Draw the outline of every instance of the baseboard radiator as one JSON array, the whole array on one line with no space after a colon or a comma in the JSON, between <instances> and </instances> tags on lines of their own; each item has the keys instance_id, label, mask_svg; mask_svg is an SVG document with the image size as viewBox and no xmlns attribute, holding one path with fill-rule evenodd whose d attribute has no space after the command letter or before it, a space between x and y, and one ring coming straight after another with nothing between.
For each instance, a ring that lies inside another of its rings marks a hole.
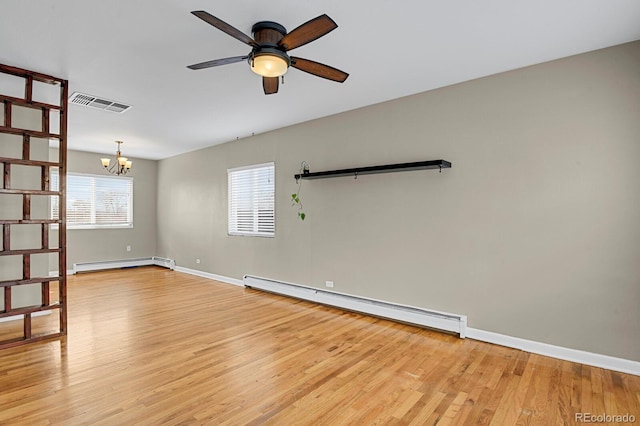
<instances>
[{"instance_id":1,"label":"baseboard radiator","mask_svg":"<svg viewBox=\"0 0 640 426\"><path fill-rule=\"evenodd\" d=\"M172 270L175 269L175 260L164 258L153 256L154 257L108 261L104 261L80 263L75 263L73 267L73 273L87 272L111 269L116 269L141 266L147 266L152 265L164 267Z\"/></svg>"},{"instance_id":2,"label":"baseboard radiator","mask_svg":"<svg viewBox=\"0 0 640 426\"><path fill-rule=\"evenodd\" d=\"M462 338L466 338L467 319L466 315L459 315L430 310L382 301L326 290L253 276L245 275L243 279L245 287L252 288L314 302L340 308L398 321L454 333Z\"/></svg>"}]
</instances>

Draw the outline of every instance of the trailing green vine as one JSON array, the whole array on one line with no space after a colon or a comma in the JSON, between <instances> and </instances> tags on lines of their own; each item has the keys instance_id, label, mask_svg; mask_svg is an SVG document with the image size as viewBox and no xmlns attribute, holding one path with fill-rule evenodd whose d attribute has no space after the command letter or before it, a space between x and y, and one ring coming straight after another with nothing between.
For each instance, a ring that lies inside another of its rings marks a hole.
<instances>
[{"instance_id":1,"label":"trailing green vine","mask_svg":"<svg viewBox=\"0 0 640 426\"><path fill-rule=\"evenodd\" d=\"M303 221L305 220L306 216L300 196L301 192L302 182L303 179L297 179L298 189L296 193L291 194L292 206L298 206L298 217ZM300 169L300 174L304 174L309 172L309 167L306 161L302 161Z\"/></svg>"}]
</instances>

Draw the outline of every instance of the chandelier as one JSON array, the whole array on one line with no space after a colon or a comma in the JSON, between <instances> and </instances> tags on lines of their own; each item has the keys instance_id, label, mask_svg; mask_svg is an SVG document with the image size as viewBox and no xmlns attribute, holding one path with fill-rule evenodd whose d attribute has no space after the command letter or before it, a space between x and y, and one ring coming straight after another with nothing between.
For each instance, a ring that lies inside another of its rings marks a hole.
<instances>
[{"instance_id":1,"label":"chandelier","mask_svg":"<svg viewBox=\"0 0 640 426\"><path fill-rule=\"evenodd\" d=\"M123 142L121 141L115 141L118 145L116 156L116 161L110 168L111 159L107 158L101 158L102 165L107 172L111 174L120 175L124 175L128 173L131 169L132 165L132 161L127 158L121 155L120 146Z\"/></svg>"}]
</instances>

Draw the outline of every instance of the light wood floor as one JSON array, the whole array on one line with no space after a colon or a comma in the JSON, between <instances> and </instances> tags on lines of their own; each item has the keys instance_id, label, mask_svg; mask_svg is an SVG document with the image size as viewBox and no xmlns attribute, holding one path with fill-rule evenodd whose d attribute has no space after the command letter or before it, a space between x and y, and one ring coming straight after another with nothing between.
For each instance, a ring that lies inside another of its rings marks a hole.
<instances>
[{"instance_id":1,"label":"light wood floor","mask_svg":"<svg viewBox=\"0 0 640 426\"><path fill-rule=\"evenodd\" d=\"M542 425L575 424L575 413L622 415L630 412L640 423L640 377L553 359L418 328L229 285L154 267L77 275L69 278L69 335L65 338L0 351L0 425L63 425L256 424L295 425L448 424ZM0 339L16 332L19 323L0 323ZM51 315L34 319L43 328L55 318Z\"/></svg>"}]
</instances>

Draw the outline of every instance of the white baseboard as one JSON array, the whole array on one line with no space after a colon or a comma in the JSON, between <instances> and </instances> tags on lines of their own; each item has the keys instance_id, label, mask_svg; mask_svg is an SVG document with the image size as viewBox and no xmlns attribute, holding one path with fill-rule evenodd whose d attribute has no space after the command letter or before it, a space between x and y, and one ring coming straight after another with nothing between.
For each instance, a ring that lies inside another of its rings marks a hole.
<instances>
[{"instance_id":1,"label":"white baseboard","mask_svg":"<svg viewBox=\"0 0 640 426\"><path fill-rule=\"evenodd\" d=\"M174 270L178 272L182 272L188 274L210 279L238 286L245 286L242 280L237 279L219 275L197 270L187 268L178 266L175 266Z\"/></svg>"},{"instance_id":2,"label":"white baseboard","mask_svg":"<svg viewBox=\"0 0 640 426\"><path fill-rule=\"evenodd\" d=\"M75 263L73 267L73 274L80 272L84 272L132 267L144 266L148 266L152 265L164 267L171 269L175 269L175 261L171 259L163 258L155 256L150 257L107 261L103 261L79 263Z\"/></svg>"},{"instance_id":3,"label":"white baseboard","mask_svg":"<svg viewBox=\"0 0 640 426\"><path fill-rule=\"evenodd\" d=\"M500 345L554 358L560 359L606 369L630 374L640 376L640 362L599 354L528 340L482 330L471 328L467 328L467 338Z\"/></svg>"},{"instance_id":4,"label":"white baseboard","mask_svg":"<svg viewBox=\"0 0 640 426\"><path fill-rule=\"evenodd\" d=\"M25 318L23 314L13 316L9 317L0 318L0 322L6 322L18 320ZM35 312L30 315L33 317L42 316L51 314L50 310L46 311L43 311Z\"/></svg>"}]
</instances>

